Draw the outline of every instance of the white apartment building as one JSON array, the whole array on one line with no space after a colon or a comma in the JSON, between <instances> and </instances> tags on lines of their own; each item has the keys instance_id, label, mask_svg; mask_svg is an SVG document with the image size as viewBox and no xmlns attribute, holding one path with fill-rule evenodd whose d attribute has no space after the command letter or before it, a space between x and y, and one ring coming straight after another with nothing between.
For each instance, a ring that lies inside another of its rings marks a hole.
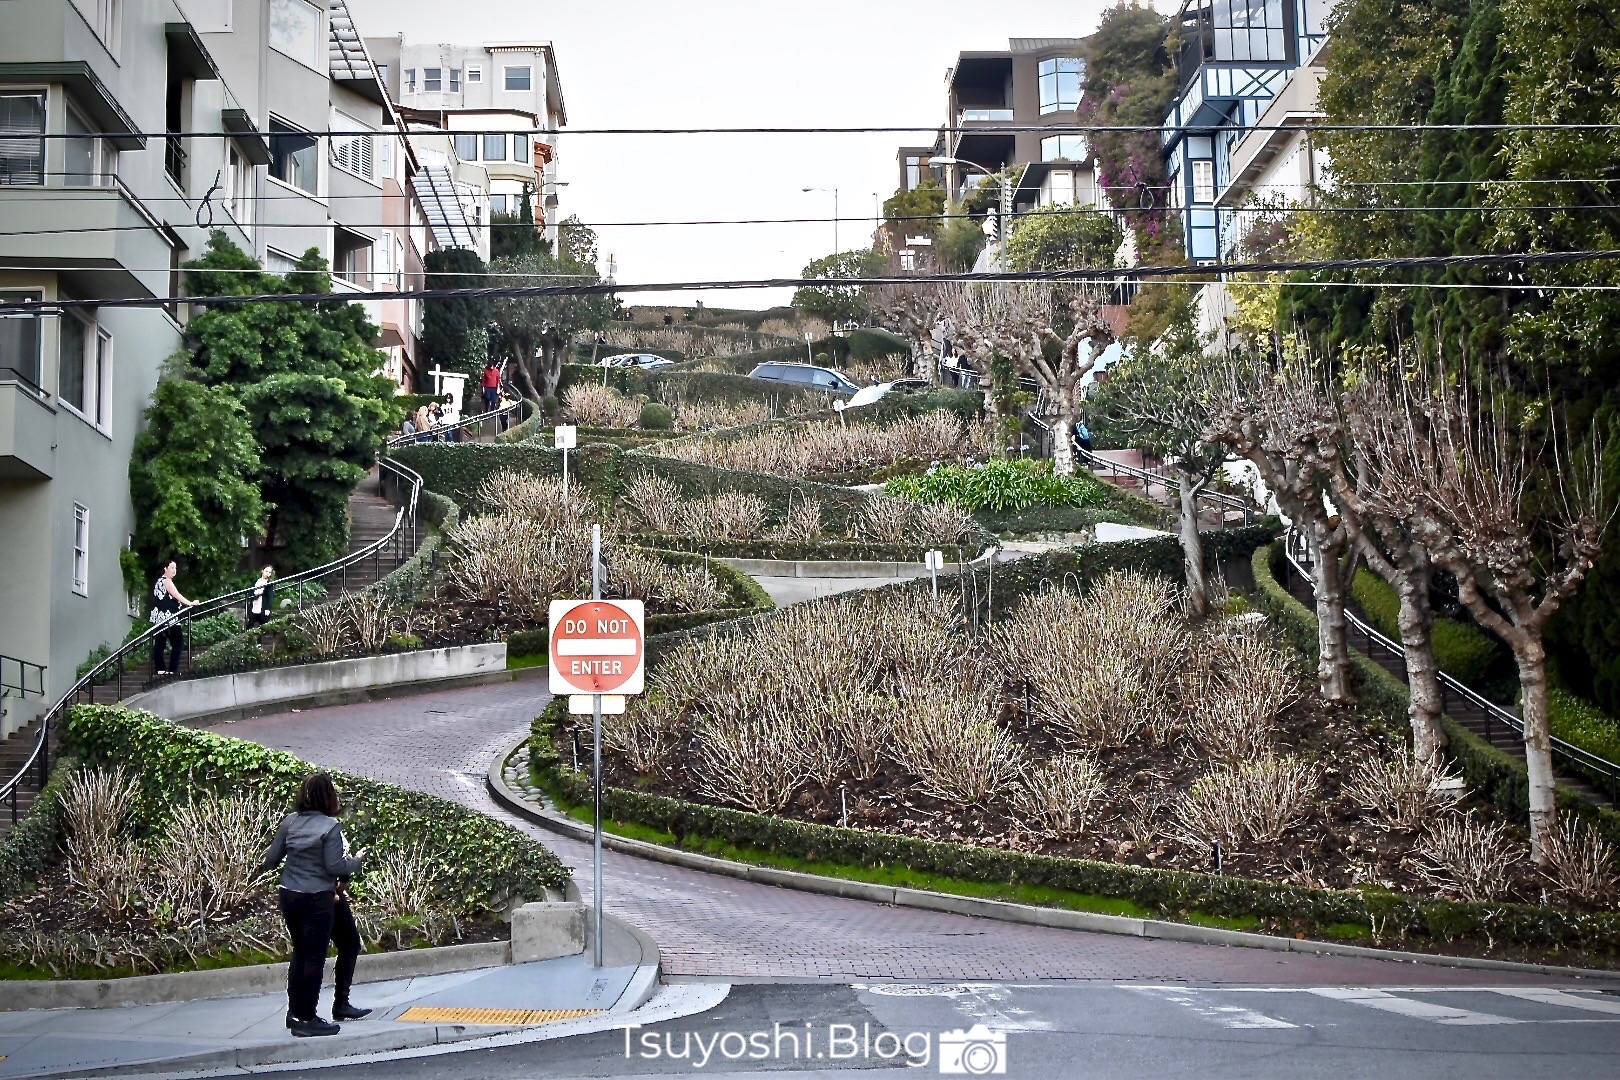
<instances>
[{"instance_id":1,"label":"white apartment building","mask_svg":"<svg viewBox=\"0 0 1620 1080\"><path fill-rule=\"evenodd\" d=\"M484 193L488 213L517 214L526 189L532 194L534 217L554 246L560 216L556 149L558 132L568 121L553 45L545 42L488 43L477 46L408 43L402 35L390 38L369 38L366 43L392 98L419 122L411 126L443 129L454 134L454 154L460 164L481 166L489 184Z\"/></svg>"}]
</instances>

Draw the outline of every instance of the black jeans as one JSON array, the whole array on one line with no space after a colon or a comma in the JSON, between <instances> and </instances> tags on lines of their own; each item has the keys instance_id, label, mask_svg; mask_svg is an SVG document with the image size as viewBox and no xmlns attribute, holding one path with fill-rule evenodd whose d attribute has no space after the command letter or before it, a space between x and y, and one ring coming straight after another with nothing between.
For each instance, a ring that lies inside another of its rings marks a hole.
<instances>
[{"instance_id":1,"label":"black jeans","mask_svg":"<svg viewBox=\"0 0 1620 1080\"><path fill-rule=\"evenodd\" d=\"M345 899L335 901L330 939L337 949L334 1003L348 1003L358 956L361 950L361 941L349 901Z\"/></svg>"},{"instance_id":2,"label":"black jeans","mask_svg":"<svg viewBox=\"0 0 1620 1080\"><path fill-rule=\"evenodd\" d=\"M178 671L183 643L183 630L177 625L168 629L159 631L154 638L152 665L154 675L161 671ZM169 658L168 664L163 663L166 650Z\"/></svg>"},{"instance_id":3,"label":"black jeans","mask_svg":"<svg viewBox=\"0 0 1620 1080\"><path fill-rule=\"evenodd\" d=\"M281 912L287 925L293 948L288 974L289 1012L295 1020L307 1020L316 1016L325 960L334 925L334 893L330 891L319 893L303 893L279 888L278 893Z\"/></svg>"}]
</instances>

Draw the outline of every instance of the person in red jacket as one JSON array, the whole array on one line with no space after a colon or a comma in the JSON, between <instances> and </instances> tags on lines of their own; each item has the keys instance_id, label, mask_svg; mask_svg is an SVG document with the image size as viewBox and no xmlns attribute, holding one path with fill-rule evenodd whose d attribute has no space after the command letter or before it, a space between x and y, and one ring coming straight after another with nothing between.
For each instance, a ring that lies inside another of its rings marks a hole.
<instances>
[{"instance_id":1,"label":"person in red jacket","mask_svg":"<svg viewBox=\"0 0 1620 1080\"><path fill-rule=\"evenodd\" d=\"M483 369L481 381L483 400L486 412L494 411L498 407L501 378L500 368L492 361Z\"/></svg>"}]
</instances>

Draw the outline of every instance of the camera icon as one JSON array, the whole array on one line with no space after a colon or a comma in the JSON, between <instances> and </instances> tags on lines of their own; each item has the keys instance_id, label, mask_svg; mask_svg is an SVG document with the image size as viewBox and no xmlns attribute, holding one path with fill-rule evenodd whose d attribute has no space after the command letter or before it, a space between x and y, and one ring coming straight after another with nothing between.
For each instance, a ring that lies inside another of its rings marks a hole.
<instances>
[{"instance_id":1,"label":"camera icon","mask_svg":"<svg viewBox=\"0 0 1620 1080\"><path fill-rule=\"evenodd\" d=\"M974 1024L970 1029L941 1032L938 1042L938 1061L939 1073L947 1075L1001 1075L1006 1073L1006 1033L992 1030L982 1024Z\"/></svg>"}]
</instances>

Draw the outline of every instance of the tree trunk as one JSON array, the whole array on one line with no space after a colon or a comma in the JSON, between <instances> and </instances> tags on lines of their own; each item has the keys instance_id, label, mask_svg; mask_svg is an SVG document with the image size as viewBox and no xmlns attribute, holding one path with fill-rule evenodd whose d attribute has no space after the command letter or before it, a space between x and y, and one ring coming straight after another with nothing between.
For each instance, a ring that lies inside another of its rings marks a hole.
<instances>
[{"instance_id":1,"label":"tree trunk","mask_svg":"<svg viewBox=\"0 0 1620 1080\"><path fill-rule=\"evenodd\" d=\"M1403 559L1399 581L1394 583L1400 600L1398 620L1409 689L1409 714L1415 758L1426 763L1435 760L1447 742L1441 722L1442 698L1438 663L1432 642L1432 611L1430 603L1427 560L1421 560L1421 567L1410 566Z\"/></svg>"},{"instance_id":2,"label":"tree trunk","mask_svg":"<svg viewBox=\"0 0 1620 1080\"><path fill-rule=\"evenodd\" d=\"M1326 542L1319 529L1312 527L1311 532L1314 588L1319 626L1319 678L1321 694L1326 701L1349 704L1355 698L1351 686L1347 620L1345 614L1345 603L1347 590L1344 569L1341 562L1343 542Z\"/></svg>"},{"instance_id":3,"label":"tree trunk","mask_svg":"<svg viewBox=\"0 0 1620 1080\"><path fill-rule=\"evenodd\" d=\"M1076 470L1074 450L1072 442L1073 421L1072 410L1062 411L1054 418L1051 430L1054 441L1053 458L1055 476L1073 476Z\"/></svg>"},{"instance_id":4,"label":"tree trunk","mask_svg":"<svg viewBox=\"0 0 1620 1080\"><path fill-rule=\"evenodd\" d=\"M1517 627L1509 642L1513 649L1521 685L1521 711L1528 777L1528 804L1531 829L1531 850L1533 861L1546 866L1548 858L1545 842L1557 827L1555 781L1550 749L1549 708L1545 648L1539 628Z\"/></svg>"},{"instance_id":5,"label":"tree trunk","mask_svg":"<svg viewBox=\"0 0 1620 1080\"><path fill-rule=\"evenodd\" d=\"M1207 581L1204 568L1204 555L1199 531L1197 496L1201 486L1188 472L1177 468L1180 501L1179 532L1183 554L1186 583L1186 608L1192 618L1202 618L1208 613L1209 603Z\"/></svg>"}]
</instances>

